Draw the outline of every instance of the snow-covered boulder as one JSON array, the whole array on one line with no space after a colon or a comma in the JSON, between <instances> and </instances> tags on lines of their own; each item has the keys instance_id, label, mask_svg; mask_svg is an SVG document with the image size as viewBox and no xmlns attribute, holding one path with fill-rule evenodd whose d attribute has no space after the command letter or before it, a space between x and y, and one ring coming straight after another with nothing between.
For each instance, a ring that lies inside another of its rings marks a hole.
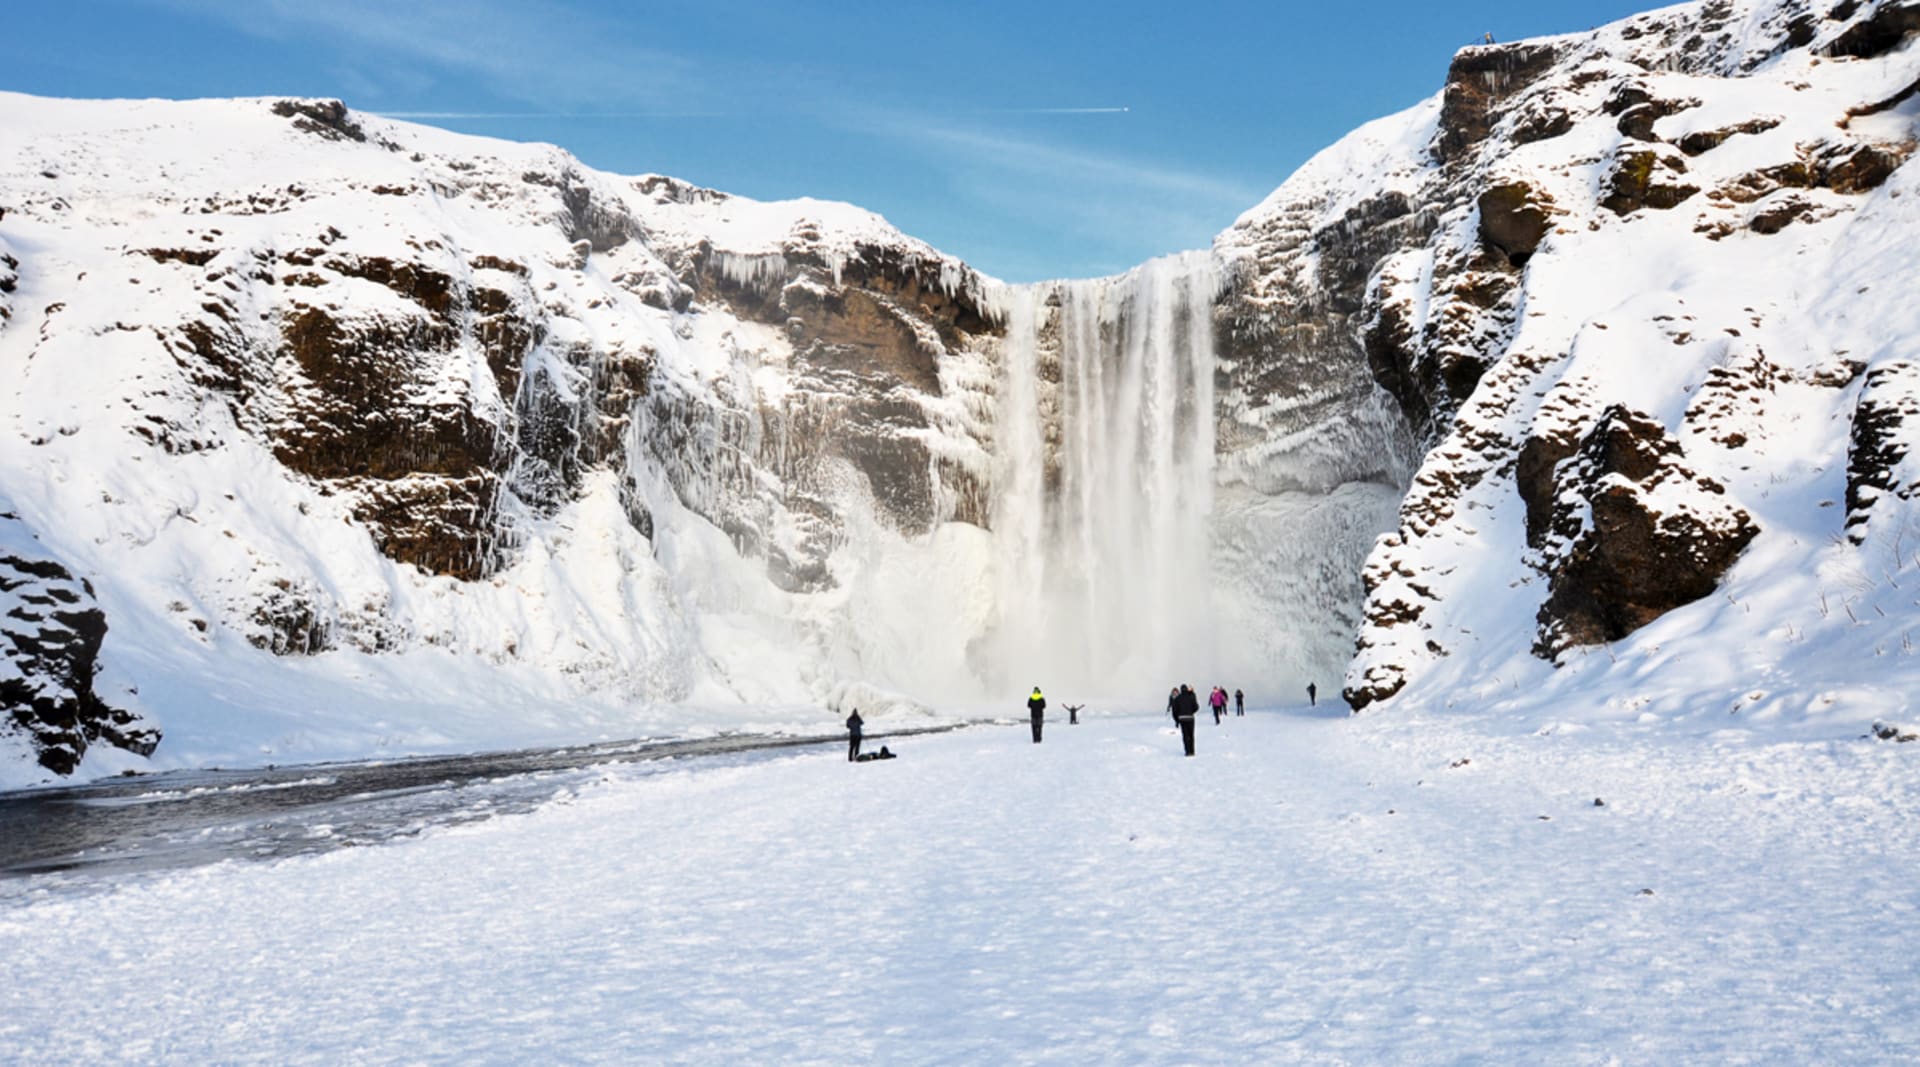
<instances>
[{"instance_id":1,"label":"snow-covered boulder","mask_svg":"<svg viewBox=\"0 0 1920 1067\"><path fill-rule=\"evenodd\" d=\"M1670 610L1713 593L1727 568L1758 532L1749 514L1726 499L1725 487L1686 468L1680 445L1649 417L1616 404L1603 411L1594 427L1565 455L1562 442L1546 437L1528 439L1518 456L1519 488L1527 507L1529 543L1539 552L1534 564L1548 577L1548 595L1539 612L1538 652L1550 657L1572 646L1616 641Z\"/></svg>"}]
</instances>

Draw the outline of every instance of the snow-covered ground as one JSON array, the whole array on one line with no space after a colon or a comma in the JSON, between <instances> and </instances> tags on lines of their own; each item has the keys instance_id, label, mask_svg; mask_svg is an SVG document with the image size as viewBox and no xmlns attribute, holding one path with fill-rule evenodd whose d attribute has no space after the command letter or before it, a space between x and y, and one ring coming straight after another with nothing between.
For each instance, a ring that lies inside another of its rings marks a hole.
<instances>
[{"instance_id":1,"label":"snow-covered ground","mask_svg":"<svg viewBox=\"0 0 1920 1067\"><path fill-rule=\"evenodd\" d=\"M744 765L623 766L534 813L441 830L402 844L140 877L98 893L9 882L0 896L0 1061L26 1063L177 1062L1224 1063L1863 1063L1908 1061L1920 1036L1918 746L1862 739L1847 732L1711 730L1617 722L1540 728L1537 720L1454 712L1417 721L1396 709L1351 719L1325 708L1259 709L1217 727L1202 717L1197 759L1183 759L1166 719L1145 713L1052 724L1038 748L1018 726L900 741L897 761L849 767L836 747Z\"/></svg>"}]
</instances>

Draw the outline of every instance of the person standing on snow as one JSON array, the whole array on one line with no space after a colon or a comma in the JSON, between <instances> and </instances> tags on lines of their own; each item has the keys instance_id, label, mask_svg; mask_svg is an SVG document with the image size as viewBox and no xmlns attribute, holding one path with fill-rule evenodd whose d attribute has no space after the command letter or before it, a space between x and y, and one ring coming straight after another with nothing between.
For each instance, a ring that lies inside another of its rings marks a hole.
<instances>
[{"instance_id":1,"label":"person standing on snow","mask_svg":"<svg viewBox=\"0 0 1920 1067\"><path fill-rule=\"evenodd\" d=\"M846 725L849 732L849 747L848 760L852 762L857 761L860 753L863 726L864 722L855 707L846 721Z\"/></svg>"},{"instance_id":2,"label":"person standing on snow","mask_svg":"<svg viewBox=\"0 0 1920 1067\"><path fill-rule=\"evenodd\" d=\"M1199 706L1198 698L1189 686L1181 685L1177 691L1172 703L1172 713L1181 734L1185 755L1192 758L1195 750L1194 741L1195 721Z\"/></svg>"},{"instance_id":3,"label":"person standing on snow","mask_svg":"<svg viewBox=\"0 0 1920 1067\"><path fill-rule=\"evenodd\" d=\"M1226 702L1226 696L1224 691L1220 686L1215 686L1209 695L1209 704L1212 710L1216 725L1220 724Z\"/></svg>"},{"instance_id":4,"label":"person standing on snow","mask_svg":"<svg viewBox=\"0 0 1920 1067\"><path fill-rule=\"evenodd\" d=\"M1234 692L1235 713L1239 717L1244 717L1244 693L1237 688Z\"/></svg>"},{"instance_id":5,"label":"person standing on snow","mask_svg":"<svg viewBox=\"0 0 1920 1067\"><path fill-rule=\"evenodd\" d=\"M1307 686L1310 702L1310 706L1317 706L1317 688L1315 684L1311 682Z\"/></svg>"},{"instance_id":6,"label":"person standing on snow","mask_svg":"<svg viewBox=\"0 0 1920 1067\"><path fill-rule=\"evenodd\" d=\"M1033 743L1037 744L1041 743L1045 708L1047 703L1040 689L1036 684L1026 704L1029 708Z\"/></svg>"},{"instance_id":7,"label":"person standing on snow","mask_svg":"<svg viewBox=\"0 0 1920 1067\"><path fill-rule=\"evenodd\" d=\"M1082 709L1086 706L1084 705L1072 705L1070 704L1065 706L1069 713L1069 725L1078 725L1077 712Z\"/></svg>"}]
</instances>

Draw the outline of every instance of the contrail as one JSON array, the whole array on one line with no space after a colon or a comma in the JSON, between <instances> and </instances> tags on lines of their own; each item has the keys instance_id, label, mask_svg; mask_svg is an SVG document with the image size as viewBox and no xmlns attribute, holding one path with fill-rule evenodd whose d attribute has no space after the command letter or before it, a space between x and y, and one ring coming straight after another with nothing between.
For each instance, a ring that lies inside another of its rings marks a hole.
<instances>
[{"instance_id":1,"label":"contrail","mask_svg":"<svg viewBox=\"0 0 1920 1067\"><path fill-rule=\"evenodd\" d=\"M1130 107L1122 106L1118 107L1073 107L997 109L995 113L1010 114L1113 114L1130 112Z\"/></svg>"}]
</instances>

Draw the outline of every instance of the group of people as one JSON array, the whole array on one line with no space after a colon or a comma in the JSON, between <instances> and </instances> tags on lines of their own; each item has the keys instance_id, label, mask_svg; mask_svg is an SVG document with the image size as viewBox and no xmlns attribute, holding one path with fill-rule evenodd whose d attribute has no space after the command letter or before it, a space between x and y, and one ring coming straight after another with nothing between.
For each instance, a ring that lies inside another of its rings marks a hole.
<instances>
[{"instance_id":1,"label":"group of people","mask_svg":"<svg viewBox=\"0 0 1920 1067\"><path fill-rule=\"evenodd\" d=\"M1027 702L1029 711L1033 744L1041 743L1044 721L1044 713L1047 703L1040 687L1036 685L1032 690ZM1085 704L1075 705L1065 705L1069 715L1069 725L1078 725L1078 711L1084 708Z\"/></svg>"},{"instance_id":2,"label":"group of people","mask_svg":"<svg viewBox=\"0 0 1920 1067\"><path fill-rule=\"evenodd\" d=\"M1183 684L1170 689L1167 708L1180 730L1185 756L1194 756L1194 726L1199 710L1199 698L1190 685ZM1206 701L1212 712L1217 726L1225 715L1228 696L1224 687L1214 686ZM1237 688L1232 695L1236 715L1244 717L1244 693Z\"/></svg>"},{"instance_id":3,"label":"group of people","mask_svg":"<svg viewBox=\"0 0 1920 1067\"><path fill-rule=\"evenodd\" d=\"M1194 726L1200 705L1199 698L1190 686L1183 684L1170 689L1167 708L1180 730L1186 757L1194 756ZM855 708L846 721L849 737L849 762L894 758L884 745L878 753L862 755L861 746L864 721ZM1035 685L1027 701L1033 744L1041 743L1047 702L1040 687ZM1229 697L1224 687L1215 685L1206 700L1217 725L1222 721ZM1244 716L1244 693L1236 688L1231 696L1236 716ZM1071 725L1078 725L1078 713L1085 705L1066 705ZM1311 682L1307 687L1310 704L1317 703L1317 687Z\"/></svg>"}]
</instances>

